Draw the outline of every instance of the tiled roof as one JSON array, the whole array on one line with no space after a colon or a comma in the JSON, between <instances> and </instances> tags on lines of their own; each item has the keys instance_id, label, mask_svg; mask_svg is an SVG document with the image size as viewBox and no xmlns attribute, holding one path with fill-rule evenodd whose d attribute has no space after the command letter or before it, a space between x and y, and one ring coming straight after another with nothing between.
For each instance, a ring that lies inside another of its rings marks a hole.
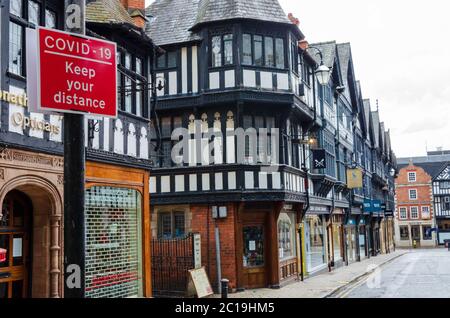
<instances>
[{"instance_id":1,"label":"tiled roof","mask_svg":"<svg viewBox=\"0 0 450 318\"><path fill-rule=\"evenodd\" d=\"M199 39L198 35L195 34L188 30L194 25L197 18L197 14L199 6L199 1L191 0L155 0L146 10L146 15L149 19L147 26L146 32L153 40L158 45L162 45L186 42Z\"/></svg>"},{"instance_id":2,"label":"tiled roof","mask_svg":"<svg viewBox=\"0 0 450 318\"><path fill-rule=\"evenodd\" d=\"M197 24L240 18L259 20L271 22L291 24L290 21L277 0L202 0L200 9L195 24Z\"/></svg>"},{"instance_id":3,"label":"tiled roof","mask_svg":"<svg viewBox=\"0 0 450 318\"><path fill-rule=\"evenodd\" d=\"M337 44L337 51L340 63L339 62L340 66L341 72L346 78L348 72L349 64L351 57L351 48L350 43L343 43L341 44Z\"/></svg>"},{"instance_id":4,"label":"tiled roof","mask_svg":"<svg viewBox=\"0 0 450 318\"><path fill-rule=\"evenodd\" d=\"M147 32L157 45L166 45L186 42L201 39L192 29L200 24L233 19L248 19L287 24L293 26L277 0L155 0L146 10L146 15L150 21L147 28Z\"/></svg>"},{"instance_id":5,"label":"tiled roof","mask_svg":"<svg viewBox=\"0 0 450 318\"><path fill-rule=\"evenodd\" d=\"M86 5L86 22L105 23L128 23L133 24L133 20L121 3L120 0L96 0L91 2Z\"/></svg>"},{"instance_id":6,"label":"tiled roof","mask_svg":"<svg viewBox=\"0 0 450 318\"><path fill-rule=\"evenodd\" d=\"M334 63L336 54L336 42L334 41L330 41L328 42L324 42L311 44L310 46L316 47L321 50L323 57L323 61L326 66L330 68L334 67ZM320 60L319 56L315 54L313 50L311 50L311 54L316 60L319 65Z\"/></svg>"},{"instance_id":7,"label":"tiled roof","mask_svg":"<svg viewBox=\"0 0 450 318\"><path fill-rule=\"evenodd\" d=\"M420 158L415 158L407 159L408 160L405 164L406 157L401 159L397 159L402 162L398 165L399 170L409 166L409 160L413 160L413 164L416 166L420 167L425 170L426 173L430 175L433 179L439 176L439 175L443 170L443 169L449 165L450 165L450 161L427 162L415 162L415 160L413 159L418 159Z\"/></svg>"},{"instance_id":8,"label":"tiled roof","mask_svg":"<svg viewBox=\"0 0 450 318\"><path fill-rule=\"evenodd\" d=\"M370 132L370 118L371 114L370 101L369 99L365 99L364 101L363 99L364 113L365 117L366 125L368 132Z\"/></svg>"}]
</instances>

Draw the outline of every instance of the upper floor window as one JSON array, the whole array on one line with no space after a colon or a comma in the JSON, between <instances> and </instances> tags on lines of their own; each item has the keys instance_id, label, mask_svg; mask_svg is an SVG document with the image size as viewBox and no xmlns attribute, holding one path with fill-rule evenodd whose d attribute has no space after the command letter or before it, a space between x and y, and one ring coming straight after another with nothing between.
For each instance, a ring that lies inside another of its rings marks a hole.
<instances>
[{"instance_id":1,"label":"upper floor window","mask_svg":"<svg viewBox=\"0 0 450 318\"><path fill-rule=\"evenodd\" d=\"M211 67L220 67L225 65L229 65L233 64L233 34L226 34L224 35L213 36L211 40L211 53L212 51L211 60Z\"/></svg>"},{"instance_id":2,"label":"upper floor window","mask_svg":"<svg viewBox=\"0 0 450 318\"><path fill-rule=\"evenodd\" d=\"M446 182L440 182L440 188L443 189L450 189L450 182L448 181L444 181Z\"/></svg>"},{"instance_id":3,"label":"upper floor window","mask_svg":"<svg viewBox=\"0 0 450 318\"><path fill-rule=\"evenodd\" d=\"M415 189L409 189L409 199L412 200L417 200L418 196L417 198L417 190Z\"/></svg>"},{"instance_id":4,"label":"upper floor window","mask_svg":"<svg viewBox=\"0 0 450 318\"><path fill-rule=\"evenodd\" d=\"M422 206L421 212L422 214L422 219L430 219L431 215L430 214L430 207L426 206Z\"/></svg>"},{"instance_id":5,"label":"upper floor window","mask_svg":"<svg viewBox=\"0 0 450 318\"><path fill-rule=\"evenodd\" d=\"M444 197L443 200L443 204L442 209L445 211L449 211L450 209L450 197Z\"/></svg>"},{"instance_id":6,"label":"upper floor window","mask_svg":"<svg viewBox=\"0 0 450 318\"><path fill-rule=\"evenodd\" d=\"M21 76L25 76L25 28L29 26L35 26L44 25L50 28L56 28L57 24L57 20L56 13L48 8L44 8L41 1L30 0L26 2L22 0L10 0L10 10L9 37L8 72Z\"/></svg>"},{"instance_id":7,"label":"upper floor window","mask_svg":"<svg viewBox=\"0 0 450 318\"><path fill-rule=\"evenodd\" d=\"M416 182L416 172L409 172L408 175L408 182Z\"/></svg>"},{"instance_id":8,"label":"upper floor window","mask_svg":"<svg viewBox=\"0 0 450 318\"><path fill-rule=\"evenodd\" d=\"M411 219L418 219L419 217L419 212L418 207L411 207L411 211L410 209L411 215Z\"/></svg>"},{"instance_id":9,"label":"upper floor window","mask_svg":"<svg viewBox=\"0 0 450 318\"><path fill-rule=\"evenodd\" d=\"M403 220L406 219L407 219L407 208L405 207L400 207L399 210L399 219Z\"/></svg>"},{"instance_id":10,"label":"upper floor window","mask_svg":"<svg viewBox=\"0 0 450 318\"><path fill-rule=\"evenodd\" d=\"M275 67L281 69L285 69L285 61L284 38L275 38L268 36L264 36L247 34L243 34L242 64L247 65Z\"/></svg>"},{"instance_id":11,"label":"upper floor window","mask_svg":"<svg viewBox=\"0 0 450 318\"><path fill-rule=\"evenodd\" d=\"M145 115L144 112L144 98L145 94L146 78L144 70L144 59L129 52L117 52L118 64L118 76L117 81L119 88L118 100L120 109L129 113L139 116Z\"/></svg>"},{"instance_id":12,"label":"upper floor window","mask_svg":"<svg viewBox=\"0 0 450 318\"><path fill-rule=\"evenodd\" d=\"M177 64L178 56L178 51L174 50L176 51L169 51L158 57L157 61L157 65L156 65L158 69L171 68L176 68L178 63Z\"/></svg>"}]
</instances>

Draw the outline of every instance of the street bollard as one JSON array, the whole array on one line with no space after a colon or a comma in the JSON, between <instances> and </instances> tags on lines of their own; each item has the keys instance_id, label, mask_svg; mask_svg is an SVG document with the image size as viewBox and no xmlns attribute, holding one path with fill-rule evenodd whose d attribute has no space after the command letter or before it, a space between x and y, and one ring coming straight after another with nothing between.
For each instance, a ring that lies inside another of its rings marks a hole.
<instances>
[{"instance_id":1,"label":"street bollard","mask_svg":"<svg viewBox=\"0 0 450 318\"><path fill-rule=\"evenodd\" d=\"M227 279L222 279L221 282L221 287L222 297L220 297L224 299L228 298L228 290L229 280Z\"/></svg>"}]
</instances>

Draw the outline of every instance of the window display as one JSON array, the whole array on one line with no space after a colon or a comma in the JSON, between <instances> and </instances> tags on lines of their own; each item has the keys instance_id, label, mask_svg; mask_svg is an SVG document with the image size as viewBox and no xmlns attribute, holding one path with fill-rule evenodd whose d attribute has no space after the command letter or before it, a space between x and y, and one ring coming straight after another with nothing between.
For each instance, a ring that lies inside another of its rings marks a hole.
<instances>
[{"instance_id":1,"label":"window display","mask_svg":"<svg viewBox=\"0 0 450 318\"><path fill-rule=\"evenodd\" d=\"M306 246L307 266L307 270L310 272L320 266L325 264L325 239L324 235L325 231L322 216L312 215L307 215L305 222L305 232Z\"/></svg>"},{"instance_id":2,"label":"window display","mask_svg":"<svg viewBox=\"0 0 450 318\"><path fill-rule=\"evenodd\" d=\"M259 267L264 266L264 233L263 226L249 226L243 228L244 250L243 263L244 267Z\"/></svg>"},{"instance_id":3,"label":"window display","mask_svg":"<svg viewBox=\"0 0 450 318\"><path fill-rule=\"evenodd\" d=\"M280 260L290 259L296 255L295 234L295 213L281 213L279 218L278 225L278 240L279 256Z\"/></svg>"}]
</instances>

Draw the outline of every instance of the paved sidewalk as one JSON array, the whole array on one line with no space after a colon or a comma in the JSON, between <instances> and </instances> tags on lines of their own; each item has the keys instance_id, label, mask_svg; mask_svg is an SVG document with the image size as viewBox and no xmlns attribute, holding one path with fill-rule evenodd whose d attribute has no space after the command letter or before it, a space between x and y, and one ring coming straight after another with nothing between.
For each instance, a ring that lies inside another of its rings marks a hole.
<instances>
[{"instance_id":1,"label":"paved sidewalk","mask_svg":"<svg viewBox=\"0 0 450 318\"><path fill-rule=\"evenodd\" d=\"M269 289L248 290L240 293L229 294L229 298L324 298L363 276L372 272L378 267L406 254L409 250L398 250L388 255L381 255L355 263L337 269L329 273L325 273L311 278L307 278L304 282L295 282L277 290Z\"/></svg>"}]
</instances>

